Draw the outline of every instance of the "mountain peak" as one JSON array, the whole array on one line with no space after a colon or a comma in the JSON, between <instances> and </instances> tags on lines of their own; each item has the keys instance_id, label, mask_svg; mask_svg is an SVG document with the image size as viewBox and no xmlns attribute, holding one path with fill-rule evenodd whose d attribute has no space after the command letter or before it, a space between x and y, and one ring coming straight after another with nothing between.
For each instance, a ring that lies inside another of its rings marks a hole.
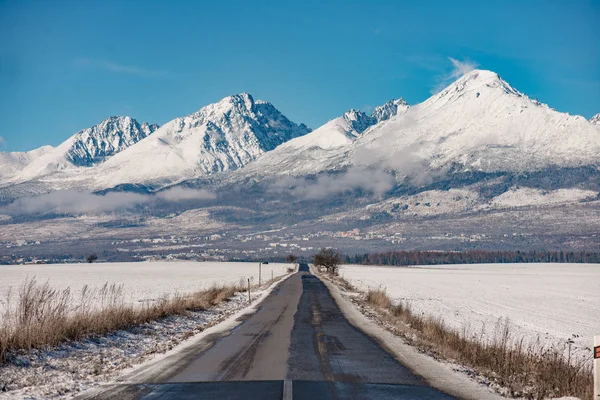
<instances>
[{"instance_id":1,"label":"mountain peak","mask_svg":"<svg viewBox=\"0 0 600 400\"><path fill-rule=\"evenodd\" d=\"M523 95L512 87L509 83L505 81L495 72L488 70L480 70L476 69L461 77L447 88L445 90L451 89L452 88L464 91L467 90L475 90L482 87L497 88L501 89L507 93L519 96L519 97Z\"/></svg>"},{"instance_id":2,"label":"mountain peak","mask_svg":"<svg viewBox=\"0 0 600 400\"><path fill-rule=\"evenodd\" d=\"M355 109L351 109L343 114L342 118L348 122L350 126L351 130L355 131L360 134L368 128L377 122L375 119L369 116L363 112Z\"/></svg>"},{"instance_id":3,"label":"mountain peak","mask_svg":"<svg viewBox=\"0 0 600 400\"><path fill-rule=\"evenodd\" d=\"M430 104L438 104L438 106L461 99L466 95L478 98L485 93L507 94L512 96L521 97L525 96L515 89L500 77L497 73L487 70L477 70L477 69L467 73L449 85L444 89L424 102L419 106Z\"/></svg>"},{"instance_id":4,"label":"mountain peak","mask_svg":"<svg viewBox=\"0 0 600 400\"><path fill-rule=\"evenodd\" d=\"M203 107L195 113L175 119L165 124L150 138L120 154L103 165L103 173L101 185L108 187L120 184L144 182L170 182L210 175L218 172L231 171L243 167L263 154L292 139L307 134L311 130L305 125L298 125L288 119L269 102L254 99L249 93L239 93L224 98L217 102Z\"/></svg>"},{"instance_id":5,"label":"mountain peak","mask_svg":"<svg viewBox=\"0 0 600 400\"><path fill-rule=\"evenodd\" d=\"M150 124L146 122L140 123L131 117L127 116L111 116L93 127L81 130L64 143L59 147L66 147L66 151L65 158L73 164L77 166L90 166L104 161L119 152L143 139L159 128L158 124Z\"/></svg>"},{"instance_id":6,"label":"mountain peak","mask_svg":"<svg viewBox=\"0 0 600 400\"><path fill-rule=\"evenodd\" d=\"M394 116L401 114L406 111L409 107L408 103L402 98L397 99L393 99L388 101L384 104L380 106L375 107L371 115L372 118L375 118L376 121L379 122L386 120Z\"/></svg>"},{"instance_id":7,"label":"mountain peak","mask_svg":"<svg viewBox=\"0 0 600 400\"><path fill-rule=\"evenodd\" d=\"M600 113L594 115L589 121L593 124L600 126Z\"/></svg>"}]
</instances>

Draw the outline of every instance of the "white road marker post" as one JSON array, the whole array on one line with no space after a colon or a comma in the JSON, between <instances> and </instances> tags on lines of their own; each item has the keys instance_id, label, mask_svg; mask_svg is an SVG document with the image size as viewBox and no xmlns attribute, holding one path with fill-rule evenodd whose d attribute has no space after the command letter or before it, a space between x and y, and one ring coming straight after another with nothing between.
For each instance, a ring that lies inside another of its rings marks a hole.
<instances>
[{"instance_id":1,"label":"white road marker post","mask_svg":"<svg viewBox=\"0 0 600 400\"><path fill-rule=\"evenodd\" d=\"M600 335L594 337L594 377L594 395L593 400L600 400Z\"/></svg>"},{"instance_id":2,"label":"white road marker post","mask_svg":"<svg viewBox=\"0 0 600 400\"><path fill-rule=\"evenodd\" d=\"M250 280L248 277L248 293L249 303L251 303L251 293Z\"/></svg>"},{"instance_id":3,"label":"white road marker post","mask_svg":"<svg viewBox=\"0 0 600 400\"><path fill-rule=\"evenodd\" d=\"M262 262L259 262L259 282L258 284L260 287L261 283L261 274Z\"/></svg>"}]
</instances>

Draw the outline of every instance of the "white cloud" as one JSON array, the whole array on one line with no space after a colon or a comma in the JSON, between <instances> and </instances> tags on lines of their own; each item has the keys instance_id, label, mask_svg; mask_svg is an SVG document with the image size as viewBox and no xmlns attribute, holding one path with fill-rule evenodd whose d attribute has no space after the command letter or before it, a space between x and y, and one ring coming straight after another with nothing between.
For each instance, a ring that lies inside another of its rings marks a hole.
<instances>
[{"instance_id":1,"label":"white cloud","mask_svg":"<svg viewBox=\"0 0 600 400\"><path fill-rule=\"evenodd\" d=\"M462 61L455 59L451 57L447 57L451 62L453 66L453 69L450 76L452 78L457 78L462 76L474 70L478 65L473 62L468 60Z\"/></svg>"},{"instance_id":2,"label":"white cloud","mask_svg":"<svg viewBox=\"0 0 600 400\"><path fill-rule=\"evenodd\" d=\"M207 190L201 189L197 189L185 188L177 186L173 188L162 191L156 194L159 199L171 202L179 201L194 200L210 200L216 198L216 194Z\"/></svg>"},{"instance_id":3,"label":"white cloud","mask_svg":"<svg viewBox=\"0 0 600 400\"><path fill-rule=\"evenodd\" d=\"M80 58L75 61L76 66L84 68L92 68L101 69L112 72L148 77L153 77L166 76L166 72L147 69L141 67L130 65L126 65L106 60L85 58Z\"/></svg>"},{"instance_id":4,"label":"white cloud","mask_svg":"<svg viewBox=\"0 0 600 400\"><path fill-rule=\"evenodd\" d=\"M270 191L279 193L284 192L290 192L292 195L311 200L321 199L358 189L381 196L393 187L394 179L391 175L381 170L356 167L352 167L341 174L322 175L313 180L303 178L285 177L276 182L269 187Z\"/></svg>"},{"instance_id":5,"label":"white cloud","mask_svg":"<svg viewBox=\"0 0 600 400\"><path fill-rule=\"evenodd\" d=\"M83 213L104 212L119 209L130 209L147 202L151 200L150 196L136 193L114 192L110 192L104 195L100 195L72 190L63 190L37 196L19 198L12 203L5 207L4 212L11 214L32 214L50 212L79 214Z\"/></svg>"},{"instance_id":6,"label":"white cloud","mask_svg":"<svg viewBox=\"0 0 600 400\"><path fill-rule=\"evenodd\" d=\"M436 79L438 83L436 85L431 91L432 95L438 93L452 82L477 68L478 64L472 61L468 60L461 61L451 57L447 57L452 64L453 68L449 73L442 75L438 76Z\"/></svg>"},{"instance_id":7,"label":"white cloud","mask_svg":"<svg viewBox=\"0 0 600 400\"><path fill-rule=\"evenodd\" d=\"M98 213L119 210L133 209L138 206L158 201L172 203L189 200L208 200L216 198L215 194L203 189L193 189L177 187L154 194L142 194L126 192L109 192L103 195L71 190L57 191L37 196L19 198L7 206L0 208L0 212L12 215L35 214L52 212L70 214Z\"/></svg>"}]
</instances>

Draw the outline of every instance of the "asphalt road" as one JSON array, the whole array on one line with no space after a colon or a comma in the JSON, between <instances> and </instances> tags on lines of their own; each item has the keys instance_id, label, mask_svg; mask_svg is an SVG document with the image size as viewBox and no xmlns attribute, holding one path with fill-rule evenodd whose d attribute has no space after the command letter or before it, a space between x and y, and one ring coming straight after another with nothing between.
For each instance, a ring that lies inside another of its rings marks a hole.
<instances>
[{"instance_id":1,"label":"asphalt road","mask_svg":"<svg viewBox=\"0 0 600 400\"><path fill-rule=\"evenodd\" d=\"M279 284L261 304L259 310L223 336L206 338L207 342L200 352L188 354L180 366L155 382L120 384L94 397L98 399L118 398L123 399L310 399L452 399L452 397L431 388L418 376L402 365L379 344L347 321L324 284L308 271L308 264L301 264L298 273Z\"/></svg>"}]
</instances>

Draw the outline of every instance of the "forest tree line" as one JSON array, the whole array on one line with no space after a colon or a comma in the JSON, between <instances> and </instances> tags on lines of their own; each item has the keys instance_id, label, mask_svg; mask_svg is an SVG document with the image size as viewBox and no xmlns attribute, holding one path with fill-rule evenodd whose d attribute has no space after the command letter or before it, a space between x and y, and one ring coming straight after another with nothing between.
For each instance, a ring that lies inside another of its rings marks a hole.
<instances>
[{"instance_id":1,"label":"forest tree line","mask_svg":"<svg viewBox=\"0 0 600 400\"><path fill-rule=\"evenodd\" d=\"M596 252L552 251L497 251L472 250L464 251L396 251L350 255L344 256L344 263L351 264L380 265L391 265L395 266L414 265L464 264L491 263L558 263L562 262L569 263L600 263L600 253Z\"/></svg>"}]
</instances>

